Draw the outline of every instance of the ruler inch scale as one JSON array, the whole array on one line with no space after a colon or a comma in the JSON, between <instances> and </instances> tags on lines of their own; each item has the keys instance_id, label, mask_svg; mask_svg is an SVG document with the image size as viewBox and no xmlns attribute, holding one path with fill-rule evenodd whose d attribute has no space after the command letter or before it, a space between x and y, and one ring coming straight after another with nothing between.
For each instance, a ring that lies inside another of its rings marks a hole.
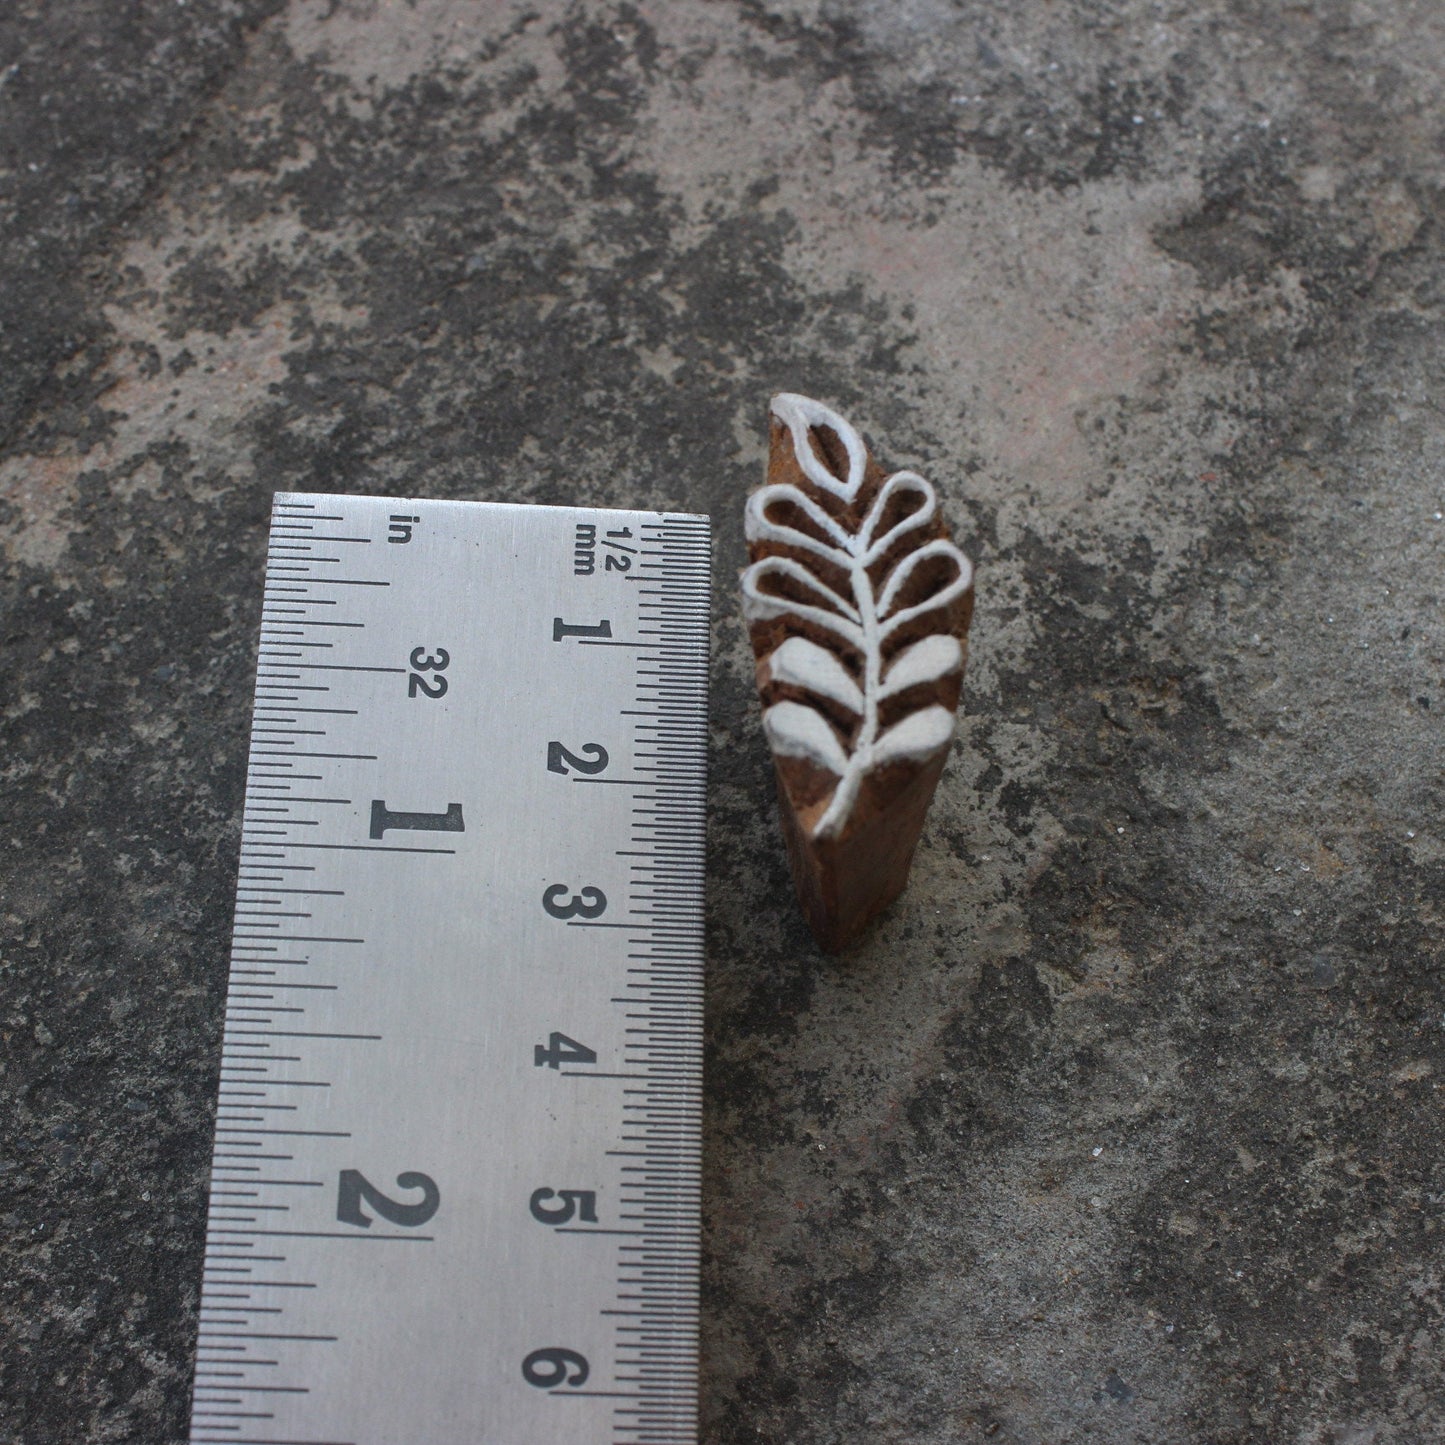
<instances>
[{"instance_id":1,"label":"ruler inch scale","mask_svg":"<svg viewBox=\"0 0 1445 1445\"><path fill-rule=\"evenodd\" d=\"M273 501L220 1077L190 1436L195 1445L696 1445L704 874L710 539L707 518L664 513L281 492Z\"/></svg>"}]
</instances>

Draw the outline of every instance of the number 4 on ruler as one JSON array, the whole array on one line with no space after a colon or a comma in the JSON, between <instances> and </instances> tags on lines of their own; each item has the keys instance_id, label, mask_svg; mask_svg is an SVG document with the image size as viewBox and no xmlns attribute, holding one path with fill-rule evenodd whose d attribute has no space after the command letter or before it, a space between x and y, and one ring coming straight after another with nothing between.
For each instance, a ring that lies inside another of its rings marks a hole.
<instances>
[{"instance_id":1,"label":"number 4 on ruler","mask_svg":"<svg viewBox=\"0 0 1445 1445\"><path fill-rule=\"evenodd\" d=\"M552 1031L547 1045L538 1044L534 1046L534 1063L536 1067L547 1067L558 1069L563 1064L591 1064L597 1061L596 1053L585 1045L559 1032Z\"/></svg>"}]
</instances>

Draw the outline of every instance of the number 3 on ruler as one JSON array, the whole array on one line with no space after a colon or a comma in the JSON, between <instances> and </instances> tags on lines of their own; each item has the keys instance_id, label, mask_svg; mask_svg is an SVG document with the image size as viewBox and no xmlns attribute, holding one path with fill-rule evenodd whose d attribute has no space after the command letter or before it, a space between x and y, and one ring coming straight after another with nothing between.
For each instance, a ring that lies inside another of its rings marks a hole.
<instances>
[{"instance_id":1,"label":"number 3 on ruler","mask_svg":"<svg viewBox=\"0 0 1445 1445\"><path fill-rule=\"evenodd\" d=\"M566 902L561 901L570 892L569 885L553 884L544 891L542 903L545 911L554 918L567 919L578 917L585 919L597 918L607 909L607 899L605 893L595 886L584 887Z\"/></svg>"}]
</instances>

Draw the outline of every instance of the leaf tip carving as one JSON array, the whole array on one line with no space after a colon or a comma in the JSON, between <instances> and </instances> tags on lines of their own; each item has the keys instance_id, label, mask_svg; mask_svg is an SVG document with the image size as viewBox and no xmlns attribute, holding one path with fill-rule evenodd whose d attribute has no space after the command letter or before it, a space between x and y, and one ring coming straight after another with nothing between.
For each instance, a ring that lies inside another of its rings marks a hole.
<instances>
[{"instance_id":1,"label":"leaf tip carving","mask_svg":"<svg viewBox=\"0 0 1445 1445\"><path fill-rule=\"evenodd\" d=\"M863 483L868 458L867 449L861 437L847 420L820 402L795 393L780 393L771 398L770 413L791 435L795 457L808 480L823 491L851 502ZM815 444L814 435L821 431L831 432L842 445L846 456L846 466L842 476L834 474L819 454L823 449Z\"/></svg>"}]
</instances>

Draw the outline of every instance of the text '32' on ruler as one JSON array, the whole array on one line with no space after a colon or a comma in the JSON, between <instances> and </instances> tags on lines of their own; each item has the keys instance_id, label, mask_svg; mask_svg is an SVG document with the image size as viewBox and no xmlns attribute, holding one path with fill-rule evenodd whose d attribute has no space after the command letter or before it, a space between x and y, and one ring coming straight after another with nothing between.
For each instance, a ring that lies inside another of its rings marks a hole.
<instances>
[{"instance_id":1,"label":"text '32' on ruler","mask_svg":"<svg viewBox=\"0 0 1445 1445\"><path fill-rule=\"evenodd\" d=\"M272 520L218 1109L191 1441L257 1445L558 1445L695 1441L709 556L708 520L670 514L280 493Z\"/></svg>"}]
</instances>

